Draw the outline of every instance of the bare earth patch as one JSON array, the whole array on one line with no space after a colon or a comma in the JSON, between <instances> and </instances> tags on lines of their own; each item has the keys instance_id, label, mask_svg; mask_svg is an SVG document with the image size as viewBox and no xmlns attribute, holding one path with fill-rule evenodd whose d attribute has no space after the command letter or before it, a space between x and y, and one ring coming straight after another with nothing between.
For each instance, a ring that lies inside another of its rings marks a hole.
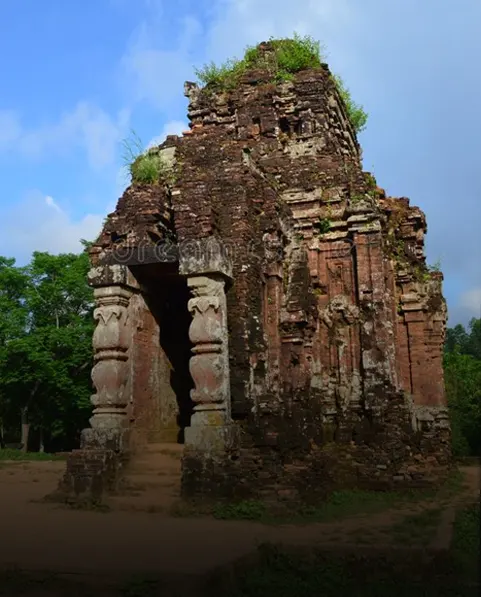
<instances>
[{"instance_id":1,"label":"bare earth patch","mask_svg":"<svg viewBox=\"0 0 481 597\"><path fill-rule=\"evenodd\" d=\"M148 595L154 584L149 585L148 576L152 571L165 575L200 575L229 564L251 553L262 543L364 550L381 547L423 549L427 547L447 549L451 540L454 514L462 505L479 500L480 466L461 467L465 487L455 494L434 496L422 502L414 502L380 512L363 514L338 520L299 525L291 524L268 525L250 521L218 520L211 517L183 518L170 516L165 509L160 513L142 512L127 508L124 502L121 509L112 508L108 513L72 510L55 504L41 503L43 497L54 490L65 467L65 462L3 462L0 467L0 534L0 566L10 571L0 584L0 595L22 594L28 597L69 596L93 594L84 592L86 579L94 577L103 584L102 594ZM140 581L131 585L130 593L120 593L107 582L98 580L98 574L103 578L123 578L124 585L135 574ZM26 579L15 567L45 575L45 571L69 574L70 580L49 577L34 581ZM169 495L173 488L163 480ZM71 574L82 575L73 583ZM165 480L168 474L157 476Z\"/></svg>"}]
</instances>

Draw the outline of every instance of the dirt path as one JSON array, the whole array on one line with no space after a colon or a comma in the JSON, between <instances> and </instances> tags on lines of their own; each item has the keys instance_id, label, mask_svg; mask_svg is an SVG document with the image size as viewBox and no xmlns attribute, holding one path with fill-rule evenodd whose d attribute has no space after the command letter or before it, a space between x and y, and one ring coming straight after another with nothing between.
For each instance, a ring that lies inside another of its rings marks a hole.
<instances>
[{"instance_id":1,"label":"dirt path","mask_svg":"<svg viewBox=\"0 0 481 597\"><path fill-rule=\"evenodd\" d=\"M301 526L287 525L269 526L251 522L223 521L208 518L200 519L173 518L162 514L121 511L104 513L93 511L75 511L48 504L31 502L40 499L54 488L64 467L62 462L33 462L0 466L0 567L15 565L27 569L45 569L76 573L118 575L120 570L127 576L155 571L168 573L201 574L221 565L227 564L251 552L262 542L283 543L287 545L314 545L327 543L334 546L358 542L359 537L369 544L389 543L389 528L410 516L422 515L429 509L452 511L460 501L472 501L480 496L480 467L462 467L467 488L448 504L434 501L409 505L405 508L328 523L320 523ZM438 531L443 526L435 519L432 542L444 547L450 536L448 531Z\"/></svg>"}]
</instances>

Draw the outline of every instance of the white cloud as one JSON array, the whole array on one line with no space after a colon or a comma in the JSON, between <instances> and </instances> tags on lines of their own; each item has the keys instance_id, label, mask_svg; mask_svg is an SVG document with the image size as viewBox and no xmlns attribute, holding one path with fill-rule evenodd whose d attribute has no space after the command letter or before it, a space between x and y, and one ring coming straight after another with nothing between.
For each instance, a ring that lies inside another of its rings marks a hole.
<instances>
[{"instance_id":1,"label":"white cloud","mask_svg":"<svg viewBox=\"0 0 481 597\"><path fill-rule=\"evenodd\" d=\"M180 136L185 131L189 128L187 123L183 121L174 120L168 122L164 125L163 129L160 135L153 138L150 141L147 145L146 149L157 146L161 144L165 141L166 137L170 135L175 135Z\"/></svg>"},{"instance_id":2,"label":"white cloud","mask_svg":"<svg viewBox=\"0 0 481 597\"><path fill-rule=\"evenodd\" d=\"M157 7L157 3L153 3L152 10L152 16L142 22L134 31L126 52L121 61L121 70L120 77L134 102L146 101L155 107L165 111L173 108L181 95L185 78L192 75L193 69L193 62L191 54L196 41L202 33L202 27L196 19L188 16L183 19L179 25L179 37L166 50L157 43L164 38L161 33L162 21L162 9Z\"/></svg>"},{"instance_id":3,"label":"white cloud","mask_svg":"<svg viewBox=\"0 0 481 597\"><path fill-rule=\"evenodd\" d=\"M77 219L72 218L50 195L46 196L39 191L34 191L27 194L24 200L8 211L1 214L0 223L0 255L14 255L20 262L27 262L33 251L47 251L53 254L65 252L79 252L83 249L79 239L95 240L101 230L103 221L107 210L102 214L87 214Z\"/></svg>"},{"instance_id":4,"label":"white cloud","mask_svg":"<svg viewBox=\"0 0 481 597\"><path fill-rule=\"evenodd\" d=\"M481 317L481 287L470 290L461 295L460 304L463 308L470 312L473 317Z\"/></svg>"},{"instance_id":5,"label":"white cloud","mask_svg":"<svg viewBox=\"0 0 481 597\"><path fill-rule=\"evenodd\" d=\"M8 149L11 144L16 142L21 135L22 131L21 125L18 116L14 111L8 110L0 110L0 151Z\"/></svg>"},{"instance_id":6,"label":"white cloud","mask_svg":"<svg viewBox=\"0 0 481 597\"><path fill-rule=\"evenodd\" d=\"M160 45L167 35L163 35L163 10L160 2L152 2L148 16L135 30L121 63L123 81L127 89L134 90L133 101L146 101L168 114L178 103L182 93L184 81L194 77L194 65L199 66L206 62L223 60L234 55L240 55L246 45L276 37L290 36L295 31L302 35L311 34L317 39L320 35L336 57L336 67L345 66L356 58L349 30L353 31L359 18L359 6L348 0L300 0L296 3L286 0L218 0L210 6L209 16L213 17L205 29L193 15L186 16L176 27L178 35L166 50Z\"/></svg>"},{"instance_id":7,"label":"white cloud","mask_svg":"<svg viewBox=\"0 0 481 597\"><path fill-rule=\"evenodd\" d=\"M120 196L124 191L126 187L130 184L130 175L128 166L124 165L118 169L115 180L115 187L116 193L115 191L116 196Z\"/></svg>"},{"instance_id":8,"label":"white cloud","mask_svg":"<svg viewBox=\"0 0 481 597\"><path fill-rule=\"evenodd\" d=\"M227 57L241 52L246 44L254 44L272 37L290 37L294 31L302 35L312 35L316 39L320 38L330 48L336 50L336 56L353 53L347 29L353 25L355 13L358 9L355 4L346 0L299 0L295 3L288 0L228 0L219 4L216 18L209 32L207 42L207 54L215 59L219 57Z\"/></svg>"},{"instance_id":9,"label":"white cloud","mask_svg":"<svg viewBox=\"0 0 481 597\"><path fill-rule=\"evenodd\" d=\"M115 159L119 142L127 129L131 114L126 110L122 110L113 118L96 105L88 102L79 102L73 110L62 115L57 122L49 123L30 130L22 126L20 117L16 112L5 110L0 110L0 151L18 152L30 158L39 159L45 156L50 157L54 154L63 155L67 152L79 147L85 150L89 164L96 169L101 169L111 164Z\"/></svg>"},{"instance_id":10,"label":"white cloud","mask_svg":"<svg viewBox=\"0 0 481 597\"><path fill-rule=\"evenodd\" d=\"M58 206L54 199L50 196L46 196L45 199L46 204L54 209L59 212L62 212L61 208Z\"/></svg>"}]
</instances>

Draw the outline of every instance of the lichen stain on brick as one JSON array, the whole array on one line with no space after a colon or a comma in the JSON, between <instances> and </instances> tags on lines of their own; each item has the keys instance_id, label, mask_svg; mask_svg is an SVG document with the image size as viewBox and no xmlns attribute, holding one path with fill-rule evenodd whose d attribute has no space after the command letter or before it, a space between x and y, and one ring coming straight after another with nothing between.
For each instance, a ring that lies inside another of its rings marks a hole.
<instances>
[{"instance_id":1,"label":"lichen stain on brick","mask_svg":"<svg viewBox=\"0 0 481 597\"><path fill-rule=\"evenodd\" d=\"M359 145L327 65L305 71L277 86L259 76L245 76L235 89L223 93L186 84L190 130L181 137L168 137L161 149L167 149L177 175L167 182L154 185L133 184L125 191L91 251L93 285L124 285L144 300L130 298L129 315L135 319L128 354L131 380L129 404L118 406L124 413L122 450L135 454L147 442L161 436L162 426L174 426L173 408L181 416L187 437L183 465L182 491L185 496L246 497L311 501L338 487L384 488L433 483L445 477L451 462L450 434L443 381L442 355L447 313L441 287L442 274L427 270L424 251L425 215L405 198L391 198L362 170ZM198 316L207 326L226 317L226 338L193 345L189 339L188 293L181 280L200 275L228 276L216 292L221 305L212 300ZM223 368L209 374L209 364L227 361L228 395L201 408L219 410L222 415L200 417L197 428L191 421L190 391L195 388L188 369L193 347L200 368L194 375L217 387ZM231 271L228 275L204 256L184 258L173 249L168 260L158 256L164 240L187 252L192 243L214 238L228 249ZM158 340L169 317L170 334L167 347ZM176 310L151 307L161 300L182 305ZM172 367L184 377L175 387L167 376ZM79 470L80 452L69 467L71 477ZM108 275L113 263L127 272Z\"/></svg>"}]
</instances>

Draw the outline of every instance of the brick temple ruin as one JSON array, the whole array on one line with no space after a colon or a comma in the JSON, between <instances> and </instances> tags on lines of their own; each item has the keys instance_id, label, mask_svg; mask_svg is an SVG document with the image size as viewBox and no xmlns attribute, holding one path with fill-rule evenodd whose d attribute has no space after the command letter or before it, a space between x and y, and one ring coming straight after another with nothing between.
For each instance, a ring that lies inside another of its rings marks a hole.
<instances>
[{"instance_id":1,"label":"brick temple ruin","mask_svg":"<svg viewBox=\"0 0 481 597\"><path fill-rule=\"evenodd\" d=\"M293 499L306 501L321 498L337 487L388 488L435 482L444 477L451 463L450 430L444 390L442 356L446 322L441 273L429 271L424 257L425 215L407 199L389 197L361 167L361 148L327 64L295 74L294 80L275 85L263 70L248 72L233 91L219 92L186 82L190 130L181 137L171 136L152 153L161 155L171 174L156 184L132 184L122 196L90 252L92 267L89 277L96 299L95 362L92 377L96 390L90 428L83 431L81 448L71 454L61 486L72 496L98 496L114 491L131 462L152 443L183 443L181 493L185 497Z\"/></svg>"}]
</instances>

